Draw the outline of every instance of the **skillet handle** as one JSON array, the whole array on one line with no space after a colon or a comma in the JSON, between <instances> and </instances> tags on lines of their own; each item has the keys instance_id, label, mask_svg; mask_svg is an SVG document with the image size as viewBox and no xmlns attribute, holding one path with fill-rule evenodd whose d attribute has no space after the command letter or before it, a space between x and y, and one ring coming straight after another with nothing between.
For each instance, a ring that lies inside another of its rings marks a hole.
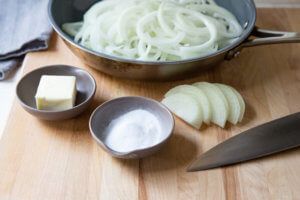
<instances>
[{"instance_id":1,"label":"skillet handle","mask_svg":"<svg viewBox=\"0 0 300 200\"><path fill-rule=\"evenodd\" d=\"M238 56L241 50L246 47L251 47L261 45L270 44L287 43L291 43L300 42L300 32L291 32L279 31L267 30L256 27L254 27L253 32L252 30L251 36L257 37L253 39L248 39L246 40L237 47L229 51L225 57L225 59L229 60Z\"/></svg>"}]
</instances>

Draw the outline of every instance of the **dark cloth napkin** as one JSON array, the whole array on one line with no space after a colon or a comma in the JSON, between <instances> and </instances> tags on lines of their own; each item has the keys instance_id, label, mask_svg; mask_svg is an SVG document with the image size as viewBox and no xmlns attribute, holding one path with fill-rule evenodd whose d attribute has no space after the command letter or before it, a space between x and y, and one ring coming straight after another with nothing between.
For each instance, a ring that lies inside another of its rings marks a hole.
<instances>
[{"instance_id":1,"label":"dark cloth napkin","mask_svg":"<svg viewBox=\"0 0 300 200\"><path fill-rule=\"evenodd\" d=\"M31 51L36 51L48 48L48 43L52 30L51 26L48 19L47 10L48 0L0 0L0 70L0 80L3 80L8 77L9 73L13 71L17 67L21 57L25 54Z\"/></svg>"}]
</instances>

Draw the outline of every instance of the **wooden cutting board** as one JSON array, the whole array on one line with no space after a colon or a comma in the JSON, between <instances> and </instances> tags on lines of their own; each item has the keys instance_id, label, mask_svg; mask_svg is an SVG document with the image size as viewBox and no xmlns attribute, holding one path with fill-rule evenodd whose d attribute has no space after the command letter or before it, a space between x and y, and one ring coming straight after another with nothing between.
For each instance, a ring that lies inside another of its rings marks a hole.
<instances>
[{"instance_id":1,"label":"wooden cutting board","mask_svg":"<svg viewBox=\"0 0 300 200\"><path fill-rule=\"evenodd\" d=\"M146 82L122 80L108 76L86 66L77 59L54 33L48 51L30 53L26 56L24 64L24 74L41 66L55 64L68 64L83 68L92 73L96 80L98 88L92 105L89 110L77 118L60 122L43 121L35 118L23 110L15 99L7 125L0 143L0 199L34 200L75 199L127 200L144 199L152 200L179 199L185 200L198 199L227 199L231 200L238 199L300 199L300 149L293 150L279 154L233 166L192 173L185 172L189 163L199 155L222 141L247 129L268 121L300 110L300 44L285 44L245 49L238 58L225 62L220 66L212 70L196 75L192 78L180 81L168 82ZM197 81L205 81L229 84L240 91L246 102L246 108L245 117L242 123L235 126L227 124L225 130L215 126L203 126L200 131L195 130L177 118L175 131L167 145L158 153L148 158L137 160L124 160L113 158L101 149L92 138L89 132L88 125L89 116L94 109L103 102L120 96L131 95L139 95L161 100L165 92L172 87L181 84L189 84ZM261 27L278 30L300 30L300 9L259 9L257 24Z\"/></svg>"}]
</instances>

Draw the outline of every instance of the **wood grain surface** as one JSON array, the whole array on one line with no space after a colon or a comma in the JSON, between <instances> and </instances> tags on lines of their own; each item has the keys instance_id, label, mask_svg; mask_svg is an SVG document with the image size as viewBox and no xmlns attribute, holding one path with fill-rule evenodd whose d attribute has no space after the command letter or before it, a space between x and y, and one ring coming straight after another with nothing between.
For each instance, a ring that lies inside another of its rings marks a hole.
<instances>
[{"instance_id":1,"label":"wood grain surface","mask_svg":"<svg viewBox=\"0 0 300 200\"><path fill-rule=\"evenodd\" d=\"M291 8L295 8L295 7L299 8L300 6L300 0L254 0L255 3L257 7L277 7L284 8L282 7Z\"/></svg>"},{"instance_id":2,"label":"wood grain surface","mask_svg":"<svg viewBox=\"0 0 300 200\"><path fill-rule=\"evenodd\" d=\"M92 106L84 113L77 118L60 122L43 121L35 118L23 110L15 99L6 128L0 143L0 200L26 200L30 199L57 200L66 199L75 200L79 199L124 200L163 200L224 199L233 200L247 199L251 200L274 199L300 199L300 149L293 150L233 166L192 173L185 172L189 163L199 155L222 141L247 129L268 121L300 110L300 44L285 44L256 47L243 50L239 57L230 61L226 61L218 67L206 72L200 73L191 78L179 81L167 82L145 82L125 80L114 78L87 67L74 56L57 35L53 34L49 50L41 52L30 53L26 56L24 74L41 66L53 64L69 64L87 69L95 77L98 87ZM175 131L170 140L160 152L148 158L137 160L124 160L113 158L100 148L92 138L88 129L88 122L91 112L103 102L118 97L128 95L136 95L150 97L157 100L161 100L165 92L172 87L180 84L197 82L204 81L224 83L232 86L240 91L246 102L246 108L245 117L242 123L235 126L227 124L225 130L215 126L203 126L200 131L192 128L177 118ZM300 31L300 9L259 9L257 24L262 27L271 29Z\"/></svg>"}]
</instances>

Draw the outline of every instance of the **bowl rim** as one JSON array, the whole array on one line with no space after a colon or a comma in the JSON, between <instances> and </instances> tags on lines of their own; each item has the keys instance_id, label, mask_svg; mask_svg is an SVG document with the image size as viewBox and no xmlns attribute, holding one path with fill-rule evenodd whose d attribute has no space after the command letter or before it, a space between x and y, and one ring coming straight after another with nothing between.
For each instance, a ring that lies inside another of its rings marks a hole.
<instances>
[{"instance_id":1,"label":"bowl rim","mask_svg":"<svg viewBox=\"0 0 300 200\"><path fill-rule=\"evenodd\" d=\"M139 96L123 96L106 101L97 107L92 113L89 119L89 129L92 136L101 147L109 153L116 157L123 158L128 155L135 154L139 152L147 150L152 149L152 148L165 143L170 138L174 131L175 127L175 120L173 115L169 109L164 105L158 101L155 100L150 98ZM127 100L133 99L137 99L141 101L147 101L152 103L158 106L158 108L165 111L170 118L171 122L171 128L169 132L168 130L167 136L161 140L159 142L147 147L133 150L125 152L120 152L113 149L112 149L104 143L101 139L97 137L93 129L92 124L95 118L94 118L96 113L105 106L106 106L116 101L122 100L123 99L129 99Z\"/></svg>"},{"instance_id":2,"label":"bowl rim","mask_svg":"<svg viewBox=\"0 0 300 200\"><path fill-rule=\"evenodd\" d=\"M18 101L23 107L32 111L47 114L53 114L53 113L57 114L67 112L72 110L77 109L83 106L92 99L95 94L97 86L94 78L87 70L69 65L62 65L59 64L55 65L48 65L40 67L29 72L22 76L22 77L18 82L15 90ZM18 89L22 83L22 82L25 78L29 76L34 72L46 69L47 68L51 68L53 67L59 67L70 68L74 69L79 70L87 74L90 79L93 86L93 90L91 94L81 103L73 107L68 109L55 111L41 110L38 109L30 106L25 103L19 96Z\"/></svg>"},{"instance_id":3,"label":"bowl rim","mask_svg":"<svg viewBox=\"0 0 300 200\"><path fill-rule=\"evenodd\" d=\"M227 52L241 44L250 36L253 29L254 29L257 16L257 12L255 4L253 0L242 0L247 1L250 3L248 5L253 13L253 18L248 21L246 29L243 29L242 35L238 37L238 39L229 45L212 53L202 56L197 57L171 61L147 61L131 59L120 57L114 56L101 52L93 50L82 45L76 42L67 34L60 28L54 19L52 13L52 8L54 0L49 0L48 7L48 15L50 23L55 31L57 32L59 36L63 38L67 42L83 51L94 55L103 58L119 62L135 64L148 65L153 65L174 64L178 64L189 63L210 58L220 55Z\"/></svg>"}]
</instances>

